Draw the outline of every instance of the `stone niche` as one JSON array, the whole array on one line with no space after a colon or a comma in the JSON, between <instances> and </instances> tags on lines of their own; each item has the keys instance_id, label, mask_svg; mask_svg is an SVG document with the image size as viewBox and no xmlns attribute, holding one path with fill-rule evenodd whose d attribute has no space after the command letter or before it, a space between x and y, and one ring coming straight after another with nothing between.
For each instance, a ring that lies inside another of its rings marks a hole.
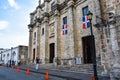
<instances>
[{"instance_id":1,"label":"stone niche","mask_svg":"<svg viewBox=\"0 0 120 80\"><path fill-rule=\"evenodd\" d=\"M50 37L54 36L55 32L55 28L54 23L52 23L48 26L50 26L49 29L49 37Z\"/></svg>"}]
</instances>

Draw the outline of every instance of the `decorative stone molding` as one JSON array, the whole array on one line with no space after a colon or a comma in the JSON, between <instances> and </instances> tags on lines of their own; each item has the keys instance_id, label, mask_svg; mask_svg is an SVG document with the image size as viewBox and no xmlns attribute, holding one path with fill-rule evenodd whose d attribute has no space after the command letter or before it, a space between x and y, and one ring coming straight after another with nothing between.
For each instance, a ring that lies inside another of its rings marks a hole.
<instances>
[{"instance_id":1,"label":"decorative stone molding","mask_svg":"<svg viewBox=\"0 0 120 80\"><path fill-rule=\"evenodd\" d=\"M29 30L31 28L33 28L33 24L29 24L28 26Z\"/></svg>"},{"instance_id":2,"label":"decorative stone molding","mask_svg":"<svg viewBox=\"0 0 120 80\"><path fill-rule=\"evenodd\" d=\"M45 8L45 3L38 5L36 9L41 8L41 10L44 6Z\"/></svg>"},{"instance_id":3,"label":"decorative stone molding","mask_svg":"<svg viewBox=\"0 0 120 80\"><path fill-rule=\"evenodd\" d=\"M34 13L30 13L30 15L34 15Z\"/></svg>"},{"instance_id":4,"label":"decorative stone molding","mask_svg":"<svg viewBox=\"0 0 120 80\"><path fill-rule=\"evenodd\" d=\"M54 15L54 11L53 10L49 12L49 16L50 16Z\"/></svg>"},{"instance_id":5,"label":"decorative stone molding","mask_svg":"<svg viewBox=\"0 0 120 80\"><path fill-rule=\"evenodd\" d=\"M64 2L59 5L59 10L61 10L67 6L67 1Z\"/></svg>"},{"instance_id":6,"label":"decorative stone molding","mask_svg":"<svg viewBox=\"0 0 120 80\"><path fill-rule=\"evenodd\" d=\"M56 4L52 6L51 9L52 11L53 9L53 11L57 9L58 11L59 9L59 4Z\"/></svg>"},{"instance_id":7,"label":"decorative stone molding","mask_svg":"<svg viewBox=\"0 0 120 80\"><path fill-rule=\"evenodd\" d=\"M29 28L29 32L33 32L33 31L32 27L30 30Z\"/></svg>"},{"instance_id":8,"label":"decorative stone molding","mask_svg":"<svg viewBox=\"0 0 120 80\"><path fill-rule=\"evenodd\" d=\"M44 17L44 22L47 23L48 21L48 17Z\"/></svg>"},{"instance_id":9,"label":"decorative stone molding","mask_svg":"<svg viewBox=\"0 0 120 80\"><path fill-rule=\"evenodd\" d=\"M54 15L55 16L59 16L60 15L58 10L55 10Z\"/></svg>"},{"instance_id":10,"label":"decorative stone molding","mask_svg":"<svg viewBox=\"0 0 120 80\"><path fill-rule=\"evenodd\" d=\"M45 12L43 15L43 17L49 17L49 13Z\"/></svg>"},{"instance_id":11,"label":"decorative stone molding","mask_svg":"<svg viewBox=\"0 0 120 80\"><path fill-rule=\"evenodd\" d=\"M73 0L69 0L68 3L68 7L73 7L74 5L74 1Z\"/></svg>"},{"instance_id":12,"label":"decorative stone molding","mask_svg":"<svg viewBox=\"0 0 120 80\"><path fill-rule=\"evenodd\" d=\"M50 2L52 0L44 0L44 2Z\"/></svg>"}]
</instances>

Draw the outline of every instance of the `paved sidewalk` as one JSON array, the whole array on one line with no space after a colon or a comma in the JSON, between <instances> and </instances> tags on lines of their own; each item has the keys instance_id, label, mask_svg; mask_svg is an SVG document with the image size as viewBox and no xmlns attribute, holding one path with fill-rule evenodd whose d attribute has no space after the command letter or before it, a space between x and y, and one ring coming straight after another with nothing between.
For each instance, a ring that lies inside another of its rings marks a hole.
<instances>
[{"instance_id":1,"label":"paved sidewalk","mask_svg":"<svg viewBox=\"0 0 120 80\"><path fill-rule=\"evenodd\" d=\"M21 66L22 71L23 70L27 70L27 68L30 68L30 71L33 72L43 74L47 73L46 72L47 69L49 71L49 75L52 76L54 76L67 79L68 80L91 80L91 78L92 74L79 72L72 72L68 70L69 71L65 70L67 71L60 70L56 68L54 69L55 68L51 69L53 68L48 68L44 67L46 68L41 67L37 70L35 69L35 65L25 65ZM99 80L110 80L109 77L104 76L103 78L103 76L99 76Z\"/></svg>"}]
</instances>

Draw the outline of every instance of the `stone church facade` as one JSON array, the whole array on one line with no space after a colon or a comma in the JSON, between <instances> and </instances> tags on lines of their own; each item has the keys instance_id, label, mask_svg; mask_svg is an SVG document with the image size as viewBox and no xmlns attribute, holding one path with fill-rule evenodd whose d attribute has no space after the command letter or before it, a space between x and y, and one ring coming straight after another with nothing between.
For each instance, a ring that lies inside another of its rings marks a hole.
<instances>
[{"instance_id":1,"label":"stone church facade","mask_svg":"<svg viewBox=\"0 0 120 80\"><path fill-rule=\"evenodd\" d=\"M112 24L110 24L115 22L113 21L109 21L112 19L108 19L112 16L111 15L107 15L109 6L107 5L113 0L44 0L44 3L41 3L41 0L39 0L39 4L36 8L31 14L30 12L30 24L28 25L29 31L29 45L28 56L31 62L34 63L37 56L41 59L41 63L44 64L49 64L51 63L55 65L65 65L88 64L92 64L93 60L93 57L91 51L91 44L90 37L91 33L90 28L84 29L82 29L82 17L86 15L89 9L93 14L92 23L93 28L93 32L95 39L96 60L98 65L102 65L104 68L104 72L110 72L114 63L116 62L117 66L119 66L119 62L120 54L119 54L120 50L119 31L119 23L118 26L115 30L111 29ZM67 27L63 29L63 25L65 26L67 23ZM118 55L119 56L114 57L113 53ZM118 30L117 32L116 34L116 30ZM65 33L62 32L64 31Z\"/></svg>"},{"instance_id":2,"label":"stone church facade","mask_svg":"<svg viewBox=\"0 0 120 80\"><path fill-rule=\"evenodd\" d=\"M81 64L87 64L92 63L92 54L90 50L90 37L91 33L89 28L87 29L82 29L82 17L86 15L88 10L90 10L93 14L97 14L95 15L93 15L93 20L92 18L93 26L93 31L95 35L96 47L96 54L98 59L100 56L100 46L99 42L100 42L98 30L94 25L95 23L96 25L96 15L100 15L100 6L95 7L95 6L100 3L98 1L78 0L44 0L44 3L41 4L39 0L39 4L34 12L30 13L30 24L28 25L29 27L29 57L32 63L34 61L37 55L40 58L43 64L52 63L56 64L57 65L74 65L76 62L76 58L78 58L81 60ZM63 31L62 27L65 23L67 24L66 33L63 34L62 31Z\"/></svg>"}]
</instances>

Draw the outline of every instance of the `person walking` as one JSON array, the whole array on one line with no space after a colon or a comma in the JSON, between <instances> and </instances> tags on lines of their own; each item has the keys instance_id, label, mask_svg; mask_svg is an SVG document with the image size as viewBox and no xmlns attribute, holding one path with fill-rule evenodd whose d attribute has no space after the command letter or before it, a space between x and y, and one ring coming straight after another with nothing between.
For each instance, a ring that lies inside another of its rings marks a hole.
<instances>
[{"instance_id":1,"label":"person walking","mask_svg":"<svg viewBox=\"0 0 120 80\"><path fill-rule=\"evenodd\" d=\"M36 70L38 70L39 66L39 60L40 60L37 56L36 59Z\"/></svg>"}]
</instances>

